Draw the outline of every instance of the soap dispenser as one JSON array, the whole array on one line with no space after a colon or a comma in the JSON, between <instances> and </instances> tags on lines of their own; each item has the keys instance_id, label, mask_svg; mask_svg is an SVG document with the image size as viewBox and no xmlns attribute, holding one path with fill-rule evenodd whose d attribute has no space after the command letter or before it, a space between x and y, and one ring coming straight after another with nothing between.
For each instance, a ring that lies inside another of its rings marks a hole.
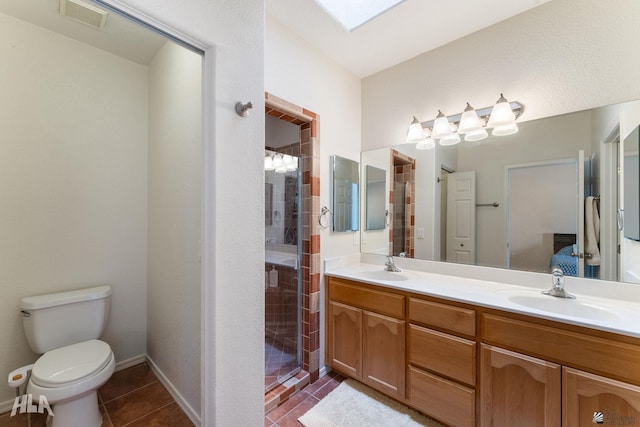
<instances>
[{"instance_id":1,"label":"soap dispenser","mask_svg":"<svg viewBox=\"0 0 640 427\"><path fill-rule=\"evenodd\" d=\"M272 266L272 268L270 272L269 273L269 286L272 287L278 287L278 272L275 268L275 266Z\"/></svg>"}]
</instances>

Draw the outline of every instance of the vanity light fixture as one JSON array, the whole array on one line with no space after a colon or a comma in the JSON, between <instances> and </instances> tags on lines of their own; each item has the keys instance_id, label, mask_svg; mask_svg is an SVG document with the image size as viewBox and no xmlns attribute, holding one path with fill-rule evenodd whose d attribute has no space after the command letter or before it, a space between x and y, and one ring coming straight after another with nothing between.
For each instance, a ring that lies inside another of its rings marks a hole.
<instances>
[{"instance_id":1,"label":"vanity light fixture","mask_svg":"<svg viewBox=\"0 0 640 427\"><path fill-rule=\"evenodd\" d=\"M276 153L271 154L268 152L264 159L264 171L274 171L274 169L276 173L285 173L288 171L294 171L298 169L298 158L291 155L286 154Z\"/></svg>"},{"instance_id":2,"label":"vanity light fixture","mask_svg":"<svg viewBox=\"0 0 640 427\"><path fill-rule=\"evenodd\" d=\"M487 126L493 128L492 135L502 136L506 135L510 135L518 132L518 128L515 122L516 118L510 105L506 98L501 94L491 113Z\"/></svg>"},{"instance_id":3,"label":"vanity light fixture","mask_svg":"<svg viewBox=\"0 0 640 427\"><path fill-rule=\"evenodd\" d=\"M264 159L264 170L267 171L271 171L275 169L274 165L273 164L273 157L269 155L266 155Z\"/></svg>"},{"instance_id":4,"label":"vanity light fixture","mask_svg":"<svg viewBox=\"0 0 640 427\"><path fill-rule=\"evenodd\" d=\"M464 141L479 141L488 137L488 133L484 128L485 123L481 120L473 107L467 102L467 105L461 117L458 130L458 134L465 134Z\"/></svg>"},{"instance_id":5,"label":"vanity light fixture","mask_svg":"<svg viewBox=\"0 0 640 427\"><path fill-rule=\"evenodd\" d=\"M414 115L413 119L409 127L407 134L406 143L416 143L426 138L427 134L427 130L424 129L418 120Z\"/></svg>"},{"instance_id":6,"label":"vanity light fixture","mask_svg":"<svg viewBox=\"0 0 640 427\"><path fill-rule=\"evenodd\" d=\"M432 138L436 139L440 139L449 136L453 133L451 125L448 119L442 112L443 111L438 110L438 114L433 125L431 134Z\"/></svg>"},{"instance_id":7,"label":"vanity light fixture","mask_svg":"<svg viewBox=\"0 0 640 427\"><path fill-rule=\"evenodd\" d=\"M493 128L492 135L499 136L510 135L519 131L515 120L524 112L524 106L518 102L508 102L502 93L496 104L491 107L486 107L476 110L468 103L463 113L447 117L439 109L436 119L426 122L419 123L415 116L410 126L407 136L406 143L416 143L416 149L429 149L435 146L434 140L438 139L440 145L447 146L455 145L461 141L461 135L464 135L464 140L468 142L475 142L483 140L488 137L487 128ZM419 130L417 124L421 126L424 134L424 138L419 138Z\"/></svg>"},{"instance_id":8,"label":"vanity light fixture","mask_svg":"<svg viewBox=\"0 0 640 427\"><path fill-rule=\"evenodd\" d=\"M433 148L435 145L435 141L431 138L431 134L429 130L422 127L422 126L416 117L414 116L409 128L407 135L406 142L409 143L415 143L418 150L425 150Z\"/></svg>"}]
</instances>

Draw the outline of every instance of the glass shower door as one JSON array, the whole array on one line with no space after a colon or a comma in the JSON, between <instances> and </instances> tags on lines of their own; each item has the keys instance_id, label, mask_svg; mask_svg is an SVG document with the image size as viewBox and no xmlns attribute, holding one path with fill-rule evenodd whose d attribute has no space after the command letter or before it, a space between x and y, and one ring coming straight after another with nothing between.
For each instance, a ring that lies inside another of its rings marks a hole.
<instances>
[{"instance_id":1,"label":"glass shower door","mask_svg":"<svg viewBox=\"0 0 640 427\"><path fill-rule=\"evenodd\" d=\"M265 351L265 390L267 391L290 378L300 370L301 345L300 340L301 272L299 266L301 251L301 221L300 217L301 201L301 174L293 165L297 165L300 160L296 157L266 150L266 157L272 157L276 164L287 163L288 168L282 166L269 170L265 170Z\"/></svg>"}]
</instances>

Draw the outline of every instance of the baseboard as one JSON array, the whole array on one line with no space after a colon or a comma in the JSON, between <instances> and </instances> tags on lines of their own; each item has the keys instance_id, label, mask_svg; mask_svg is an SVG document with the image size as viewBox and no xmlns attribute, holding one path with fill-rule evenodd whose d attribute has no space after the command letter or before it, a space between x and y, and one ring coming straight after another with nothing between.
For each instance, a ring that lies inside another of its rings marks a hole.
<instances>
[{"instance_id":1,"label":"baseboard","mask_svg":"<svg viewBox=\"0 0 640 427\"><path fill-rule=\"evenodd\" d=\"M15 399L16 398L2 402L0 402L0 414L3 414L11 411L12 410Z\"/></svg>"},{"instance_id":2,"label":"baseboard","mask_svg":"<svg viewBox=\"0 0 640 427\"><path fill-rule=\"evenodd\" d=\"M200 416L191 406L169 380L148 355L146 355L146 362L159 380L162 383L172 396L176 402L195 426L201 426L201 421Z\"/></svg>"},{"instance_id":3,"label":"baseboard","mask_svg":"<svg viewBox=\"0 0 640 427\"><path fill-rule=\"evenodd\" d=\"M145 354L141 354L136 356L135 356L125 360L120 361L116 363L115 372L146 362L147 358Z\"/></svg>"},{"instance_id":4,"label":"baseboard","mask_svg":"<svg viewBox=\"0 0 640 427\"><path fill-rule=\"evenodd\" d=\"M319 378L323 377L329 373L330 372L331 372L330 368L326 367L328 366L324 366L320 368L319 373Z\"/></svg>"}]
</instances>

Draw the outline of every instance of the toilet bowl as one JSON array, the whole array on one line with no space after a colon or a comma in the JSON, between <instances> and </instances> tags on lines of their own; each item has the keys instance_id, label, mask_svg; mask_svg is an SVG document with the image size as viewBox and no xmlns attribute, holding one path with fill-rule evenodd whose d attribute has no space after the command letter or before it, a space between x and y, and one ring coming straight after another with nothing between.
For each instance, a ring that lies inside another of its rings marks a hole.
<instances>
[{"instance_id":1,"label":"toilet bowl","mask_svg":"<svg viewBox=\"0 0 640 427\"><path fill-rule=\"evenodd\" d=\"M33 366L32 374L27 387L27 393L32 394L34 401L39 399L40 395L44 396L52 407L53 414L51 427L63 426L67 427L78 426L98 426L103 422L98 406L97 389L109 379L115 368L115 360L109 345L99 340L90 340L49 351L41 356Z\"/></svg>"},{"instance_id":2,"label":"toilet bowl","mask_svg":"<svg viewBox=\"0 0 640 427\"><path fill-rule=\"evenodd\" d=\"M110 285L24 298L20 305L25 335L32 350L41 355L32 367L31 376L27 385L27 394L31 394L34 401L39 401L42 395L51 407L53 415L48 417L47 425L53 427L101 427L102 419L98 404L97 389L109 379L115 368L115 359L109 344L98 339L105 328L109 313L111 292Z\"/></svg>"}]
</instances>

